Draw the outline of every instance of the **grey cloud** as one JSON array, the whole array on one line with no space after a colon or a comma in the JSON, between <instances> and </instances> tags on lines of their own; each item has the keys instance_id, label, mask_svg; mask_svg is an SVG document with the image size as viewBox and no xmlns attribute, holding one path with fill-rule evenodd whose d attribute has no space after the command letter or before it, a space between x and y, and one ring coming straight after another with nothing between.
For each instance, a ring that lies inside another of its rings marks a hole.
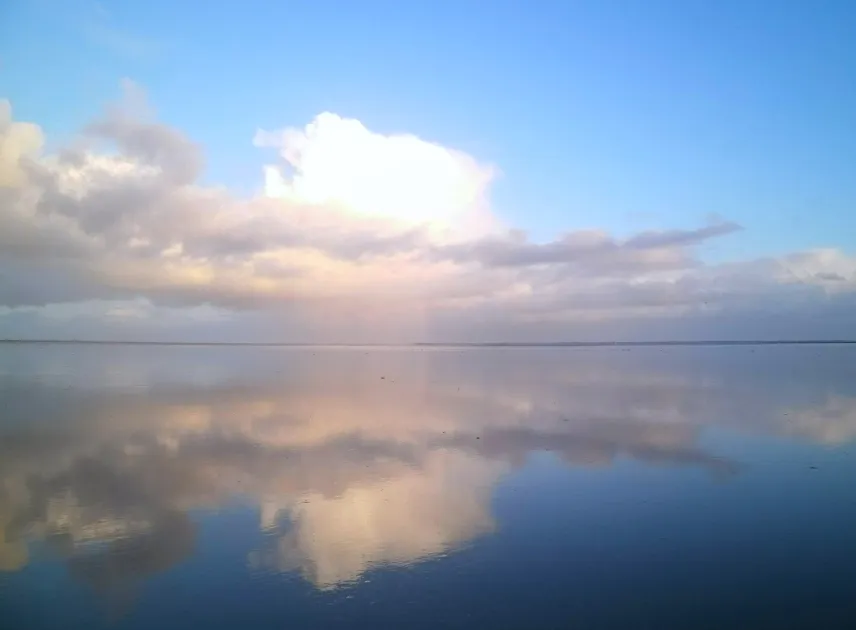
<instances>
[{"instance_id":1,"label":"grey cloud","mask_svg":"<svg viewBox=\"0 0 856 630\"><path fill-rule=\"evenodd\" d=\"M730 234L742 229L741 225L731 222L720 222L705 227L692 230L669 230L644 232L627 240L624 246L642 249L693 245L712 238Z\"/></svg>"},{"instance_id":2,"label":"grey cloud","mask_svg":"<svg viewBox=\"0 0 856 630\"><path fill-rule=\"evenodd\" d=\"M103 248L121 246L139 230L139 220L143 212L168 208L170 203L167 193L152 176L149 181L125 181L113 182L109 174L100 173L95 189L82 198L70 195L61 189L61 184L52 173L44 169L39 173L30 172L33 179L39 183L41 193L36 209L40 216L48 219L58 215L72 222L71 230L76 228L96 241Z\"/></svg>"},{"instance_id":3,"label":"grey cloud","mask_svg":"<svg viewBox=\"0 0 856 630\"><path fill-rule=\"evenodd\" d=\"M83 257L88 252L90 244L83 239L77 237L74 230L75 226L67 221L35 221L14 211L14 207L21 202L19 193L13 189L0 189L0 253L0 258L28 262L35 262L47 259L65 260Z\"/></svg>"},{"instance_id":4,"label":"grey cloud","mask_svg":"<svg viewBox=\"0 0 856 630\"><path fill-rule=\"evenodd\" d=\"M124 161L100 166L78 150L64 151L58 161L59 166L80 169L89 180L85 195L69 194L54 165L29 162L27 168L31 180L39 189L38 214L43 217L61 216L67 220L66 231L78 228L84 233L100 239L103 247L130 255L159 256L164 249L180 244L187 255L202 258L241 258L279 248L313 248L346 260L355 260L368 255L383 255L413 250L424 239L419 228L391 234L379 233L371 222L356 224L340 212L322 208L283 207L275 202L260 200L241 202L221 190L192 187L203 167L199 148L179 132L163 125L137 120L118 108L87 127L86 135L115 142ZM128 241L135 238L148 242L128 250ZM153 167L151 172L136 170L137 164ZM36 231L43 226L27 226Z\"/></svg>"},{"instance_id":5,"label":"grey cloud","mask_svg":"<svg viewBox=\"0 0 856 630\"><path fill-rule=\"evenodd\" d=\"M814 274L814 277L820 280L835 282L841 282L846 281L846 278L842 275L838 273L834 272L819 272Z\"/></svg>"},{"instance_id":6,"label":"grey cloud","mask_svg":"<svg viewBox=\"0 0 856 630\"><path fill-rule=\"evenodd\" d=\"M659 269L679 269L692 266L694 262L689 252L679 248L698 242L706 238L726 234L732 230L724 231L707 228L700 230L681 232L649 233L623 241L617 240L599 232L583 231L569 233L557 240L546 243L531 243L522 233L514 232L501 239L495 237L469 243L438 248L437 255L459 262L476 262L487 267L525 267L539 265L576 265L582 270L608 273L616 271L637 273ZM659 250L659 257L645 250Z\"/></svg>"},{"instance_id":7,"label":"grey cloud","mask_svg":"<svg viewBox=\"0 0 856 630\"><path fill-rule=\"evenodd\" d=\"M622 265L644 267L646 262L656 265L656 261L648 261L633 250L666 249L693 245L714 237L726 235L740 229L735 223L722 223L694 230L673 230L658 232L646 232L623 241L610 237L602 232L582 231L567 233L558 240L542 244L529 242L524 233L517 231L510 233L508 238L502 239L491 238L460 246L452 246L441 251L456 260L464 262L476 261L488 266L521 266L571 263L590 264L593 268L602 263L607 268ZM674 259L666 261L665 267L687 265L687 252L678 252Z\"/></svg>"},{"instance_id":8,"label":"grey cloud","mask_svg":"<svg viewBox=\"0 0 856 630\"><path fill-rule=\"evenodd\" d=\"M107 287L88 276L76 261L50 260L40 261L35 264L22 264L16 260L8 260L0 254L0 294L3 305L12 308L20 308L41 307L51 303L76 302L107 296L115 298L132 298L133 291Z\"/></svg>"},{"instance_id":9,"label":"grey cloud","mask_svg":"<svg viewBox=\"0 0 856 630\"><path fill-rule=\"evenodd\" d=\"M199 147L174 129L161 124L144 122L130 117L120 109L108 113L106 117L87 126L84 131L91 137L114 142L123 154L140 159L143 163L160 169L160 175L173 185L188 184L194 182L203 169L203 159Z\"/></svg>"},{"instance_id":10,"label":"grey cloud","mask_svg":"<svg viewBox=\"0 0 856 630\"><path fill-rule=\"evenodd\" d=\"M622 240L598 231L574 231L546 243L533 242L519 229L444 242L423 225L395 225L386 220L351 214L334 205L306 205L293 200L234 197L226 191L197 183L204 163L199 146L177 130L134 114L128 103L110 110L84 129L83 142L41 159L33 149L41 140L39 130L6 120L0 128L4 149L1 181L15 184L0 189L0 305L19 310L62 302L144 298L168 307L193 307L204 303L235 310L260 311L303 327L290 335L341 340L351 332L343 328L313 333L323 319L305 312L361 311L398 302L424 313L425 324L439 331L452 318L457 329L478 336L490 320L513 336L534 334L526 325L547 331L547 321L565 318L567 325L582 330L575 318L701 317L712 311L725 315L764 311L784 315L815 309L818 314L841 308L856 285L856 264L852 258L834 250L799 252L778 258L709 265L698 259L694 248L707 240L739 231L739 225L722 220L697 229L645 232ZM114 145L118 152L101 156L90 149L100 141ZM389 328L388 322L378 324L372 341L384 341ZM424 339L422 330L415 328L407 333Z\"/></svg>"}]
</instances>

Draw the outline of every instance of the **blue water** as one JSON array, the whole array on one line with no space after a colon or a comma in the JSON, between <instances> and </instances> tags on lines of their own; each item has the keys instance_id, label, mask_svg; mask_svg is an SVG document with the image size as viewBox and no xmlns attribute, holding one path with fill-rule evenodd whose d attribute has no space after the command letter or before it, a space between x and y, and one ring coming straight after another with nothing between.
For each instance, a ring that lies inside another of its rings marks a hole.
<instances>
[{"instance_id":1,"label":"blue water","mask_svg":"<svg viewBox=\"0 0 856 630\"><path fill-rule=\"evenodd\" d=\"M856 628L856 346L565 348L284 348L28 344L0 346L0 623L5 628L728 628Z\"/></svg>"}]
</instances>

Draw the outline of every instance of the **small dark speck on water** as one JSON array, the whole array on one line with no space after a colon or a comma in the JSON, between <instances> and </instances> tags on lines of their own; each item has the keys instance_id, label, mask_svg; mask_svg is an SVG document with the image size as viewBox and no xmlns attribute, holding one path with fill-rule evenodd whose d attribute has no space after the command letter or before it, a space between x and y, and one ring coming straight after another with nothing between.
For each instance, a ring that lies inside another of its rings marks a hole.
<instances>
[{"instance_id":1,"label":"small dark speck on water","mask_svg":"<svg viewBox=\"0 0 856 630\"><path fill-rule=\"evenodd\" d=\"M385 380L385 377L383 376L380 377L381 380Z\"/></svg>"},{"instance_id":2,"label":"small dark speck on water","mask_svg":"<svg viewBox=\"0 0 856 630\"><path fill-rule=\"evenodd\" d=\"M812 470L816 470L819 468L816 466L810 466L809 468Z\"/></svg>"}]
</instances>

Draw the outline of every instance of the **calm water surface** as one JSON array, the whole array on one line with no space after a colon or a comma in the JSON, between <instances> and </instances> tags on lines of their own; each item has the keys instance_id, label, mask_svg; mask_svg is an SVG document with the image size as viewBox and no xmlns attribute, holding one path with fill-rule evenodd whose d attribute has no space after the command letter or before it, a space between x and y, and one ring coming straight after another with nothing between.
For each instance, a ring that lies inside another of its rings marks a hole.
<instances>
[{"instance_id":1,"label":"calm water surface","mask_svg":"<svg viewBox=\"0 0 856 630\"><path fill-rule=\"evenodd\" d=\"M855 628L856 618L856 346L418 349L43 345L0 345L0 622L4 628L277 628Z\"/></svg>"}]
</instances>

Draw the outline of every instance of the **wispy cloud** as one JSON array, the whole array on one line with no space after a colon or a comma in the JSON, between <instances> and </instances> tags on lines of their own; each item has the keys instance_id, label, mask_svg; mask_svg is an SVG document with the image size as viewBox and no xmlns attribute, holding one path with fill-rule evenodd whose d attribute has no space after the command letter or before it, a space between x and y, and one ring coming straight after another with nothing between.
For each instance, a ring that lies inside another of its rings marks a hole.
<instances>
[{"instance_id":1,"label":"wispy cloud","mask_svg":"<svg viewBox=\"0 0 856 630\"><path fill-rule=\"evenodd\" d=\"M103 4L97 3L90 15L81 19L80 24L81 33L90 42L112 53L134 61L150 61L160 59L167 51L167 45L162 41L144 36L127 29L118 26L108 10Z\"/></svg>"}]
</instances>

